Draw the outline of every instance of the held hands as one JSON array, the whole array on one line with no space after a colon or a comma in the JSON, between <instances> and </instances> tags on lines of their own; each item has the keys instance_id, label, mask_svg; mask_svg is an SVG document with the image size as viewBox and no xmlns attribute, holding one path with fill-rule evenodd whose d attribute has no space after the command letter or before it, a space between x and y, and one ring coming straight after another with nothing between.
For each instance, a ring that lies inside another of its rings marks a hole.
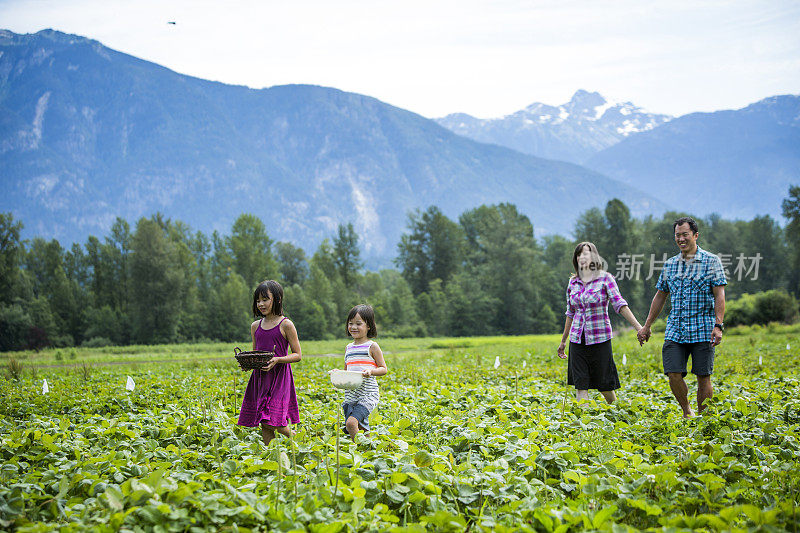
<instances>
[{"instance_id":1,"label":"held hands","mask_svg":"<svg viewBox=\"0 0 800 533\"><path fill-rule=\"evenodd\" d=\"M563 341L559 344L557 351L557 354L559 358L565 359L568 357L565 353L565 341L561 340Z\"/></svg>"},{"instance_id":2,"label":"held hands","mask_svg":"<svg viewBox=\"0 0 800 533\"><path fill-rule=\"evenodd\" d=\"M637 333L637 338L641 346L646 342L650 340L651 332L650 326L646 325L639 329Z\"/></svg>"}]
</instances>

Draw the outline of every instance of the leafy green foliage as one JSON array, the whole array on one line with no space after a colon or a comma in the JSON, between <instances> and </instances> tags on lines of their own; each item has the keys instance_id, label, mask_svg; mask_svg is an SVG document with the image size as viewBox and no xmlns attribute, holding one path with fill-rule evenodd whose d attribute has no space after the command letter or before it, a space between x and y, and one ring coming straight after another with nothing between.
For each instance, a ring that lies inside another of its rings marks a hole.
<instances>
[{"instance_id":1,"label":"leafy green foliage","mask_svg":"<svg viewBox=\"0 0 800 533\"><path fill-rule=\"evenodd\" d=\"M140 342L165 342L174 338L178 326L181 290L185 281L183 273L178 267L178 250L176 244L167 238L158 219L140 219L132 240L131 265L131 283L134 289L131 296L132 323L133 337Z\"/></svg>"},{"instance_id":2,"label":"leafy green foliage","mask_svg":"<svg viewBox=\"0 0 800 533\"><path fill-rule=\"evenodd\" d=\"M345 285L349 287L353 285L359 272L363 267L359 245L359 240L351 222L346 225L339 224L336 237L333 243L333 259L338 273Z\"/></svg>"},{"instance_id":3,"label":"leafy green foliage","mask_svg":"<svg viewBox=\"0 0 800 533\"><path fill-rule=\"evenodd\" d=\"M15 285L17 281L19 265L23 254L23 249L20 236L23 226L21 222L15 222L11 213L0 213L0 302L6 302L11 300L15 295Z\"/></svg>"},{"instance_id":4,"label":"leafy green foliage","mask_svg":"<svg viewBox=\"0 0 800 533\"><path fill-rule=\"evenodd\" d=\"M789 288L794 294L800 294L800 185L794 185L789 188L787 197L782 202L782 214L789 221L785 229L787 239L791 245L789 256L790 275Z\"/></svg>"},{"instance_id":5,"label":"leafy green foliage","mask_svg":"<svg viewBox=\"0 0 800 533\"><path fill-rule=\"evenodd\" d=\"M463 228L444 215L438 207L431 206L423 212L418 209L408 214L407 233L403 235L398 245L398 255L395 261L400 268L404 277L409 283L413 291L418 294L430 290L430 284L438 279L440 283L446 285L461 266L465 245Z\"/></svg>"},{"instance_id":6,"label":"leafy green foliage","mask_svg":"<svg viewBox=\"0 0 800 533\"><path fill-rule=\"evenodd\" d=\"M252 214L241 214L232 225L231 236L227 239L227 243L235 270L244 280L247 287L254 287L263 280L273 278L278 274L278 266L271 254L272 241L267 234L265 226L261 219Z\"/></svg>"},{"instance_id":7,"label":"leafy green foliage","mask_svg":"<svg viewBox=\"0 0 800 533\"><path fill-rule=\"evenodd\" d=\"M370 419L374 431L354 444L341 438L340 393L331 387L324 371L341 363L338 359L307 357L293 367L302 416L295 439L278 438L265 448L256 430L235 425L246 377L231 362L192 361L191 350L171 364L96 368L90 373L41 369L38 378L47 378L52 393L41 395L41 382L0 380L0 527L18 531L71 530L254 530L365 531L397 529L406 531L519 530L527 531L628 530L793 530L799 526L800 464L800 383L797 379L798 346L785 350L792 327L728 336L718 350L715 378L716 393L703 416L684 421L660 370L659 343L654 339L641 349L630 332L613 341L623 387L615 404L575 403L564 383L565 364L553 356L558 336L385 341L402 353L387 353L390 374L380 379L382 404ZM127 373L138 383L133 393L123 390ZM628 365L620 365L620 353L627 353Z\"/></svg>"},{"instance_id":8,"label":"leafy green foliage","mask_svg":"<svg viewBox=\"0 0 800 533\"><path fill-rule=\"evenodd\" d=\"M20 226L9 213L0 217L0 270L8 275L0 284L0 351L84 344L96 338L119 345L181 342L214 339L235 342L247 328L252 290L258 281L273 277L286 289L285 310L297 325L301 340L337 338L348 310L355 304L368 303L375 307L380 334L393 337L462 335L519 334L558 331L563 325L564 289L572 270L571 257L576 241L589 240L597 244L632 311L642 322L647 313L662 260L677 253L671 230L673 220L686 213L670 212L636 221L623 201L612 199L603 209L592 208L579 215L573 231L574 241L554 234L536 240L531 221L511 204L484 205L463 212L455 223L434 206L408 215L407 232L399 241L395 269L363 272L360 241L352 224L340 225L331 240L325 238L308 261L304 250L288 242L273 243L261 218L245 213L234 222L230 235L193 233L186 224L157 215L139 220L133 233L126 221L117 218L103 242L92 235L83 246L75 244L67 251L57 242L37 238L29 243L19 241ZM786 231L768 215L735 222L713 215L700 222L700 242L705 250L723 254L728 272L726 296L730 302L745 294L758 294L758 305L746 298L731 306L731 325L797 320L792 285L797 269L783 268L795 252L792 197L788 198ZM627 326L619 315L611 313L612 324Z\"/></svg>"},{"instance_id":9,"label":"leafy green foliage","mask_svg":"<svg viewBox=\"0 0 800 533\"><path fill-rule=\"evenodd\" d=\"M758 324L767 324L771 322L777 322L790 323L796 319L798 311L798 302L792 295L780 290L771 290L753 295L744 294L739 298L726 304L726 323L732 326Z\"/></svg>"}]
</instances>

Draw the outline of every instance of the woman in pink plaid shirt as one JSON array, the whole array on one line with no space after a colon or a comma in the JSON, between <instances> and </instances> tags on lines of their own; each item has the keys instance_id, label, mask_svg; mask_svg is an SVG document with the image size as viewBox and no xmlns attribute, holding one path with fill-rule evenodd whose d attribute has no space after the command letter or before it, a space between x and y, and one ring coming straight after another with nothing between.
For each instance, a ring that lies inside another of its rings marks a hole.
<instances>
[{"instance_id":1,"label":"woman in pink plaid shirt","mask_svg":"<svg viewBox=\"0 0 800 533\"><path fill-rule=\"evenodd\" d=\"M604 262L593 243L581 242L575 249L572 262L576 273L571 277L567 287L567 303L565 327L557 353L560 358L566 359L565 350L567 339L569 339L568 384L575 386L577 400L589 400L588 389L598 389L609 404L616 400L615 390L620 388L618 375L611 347L612 331L608 313L609 300L616 312L620 314L638 331L641 327L621 295L614 277L603 269Z\"/></svg>"}]
</instances>

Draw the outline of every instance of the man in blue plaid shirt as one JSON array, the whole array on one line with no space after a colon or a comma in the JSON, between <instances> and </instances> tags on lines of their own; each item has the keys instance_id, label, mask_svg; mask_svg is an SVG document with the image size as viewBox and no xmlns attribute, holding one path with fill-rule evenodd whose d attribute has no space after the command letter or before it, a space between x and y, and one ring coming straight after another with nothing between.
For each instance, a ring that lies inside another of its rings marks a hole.
<instances>
[{"instance_id":1,"label":"man in blue plaid shirt","mask_svg":"<svg viewBox=\"0 0 800 533\"><path fill-rule=\"evenodd\" d=\"M673 224L674 236L681 253L665 262L656 286L656 290L646 322L637 334L640 344L649 340L651 326L661 312L668 296L671 298L671 310L668 316L662 353L664 372L669 378L670 387L686 418L694 415L688 400L688 388L685 380L688 358L692 357L692 371L698 379L697 402L699 412L704 409L703 400L713 397L712 377L714 358L714 347L723 340L725 299L724 287L727 283L720 259L697 246L699 232L697 224L692 218L682 217Z\"/></svg>"}]
</instances>

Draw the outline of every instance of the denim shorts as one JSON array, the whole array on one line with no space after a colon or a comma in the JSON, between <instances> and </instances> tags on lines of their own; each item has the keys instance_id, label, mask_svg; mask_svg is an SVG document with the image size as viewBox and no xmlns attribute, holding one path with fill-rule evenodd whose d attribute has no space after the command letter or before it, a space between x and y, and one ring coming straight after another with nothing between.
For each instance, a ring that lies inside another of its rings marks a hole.
<instances>
[{"instance_id":1,"label":"denim shorts","mask_svg":"<svg viewBox=\"0 0 800 533\"><path fill-rule=\"evenodd\" d=\"M369 419L369 410L364 406L358 403L342 403L345 421L346 422L349 417L353 417L358 421L360 428L366 431L370 430L368 419Z\"/></svg>"},{"instance_id":2,"label":"denim shorts","mask_svg":"<svg viewBox=\"0 0 800 533\"><path fill-rule=\"evenodd\" d=\"M690 343L679 343L669 340L665 340L662 349L662 358L664 373L680 373L685 377L687 373L687 363L690 355L692 359L692 373L698 376L705 376L713 374L714 358L714 348L709 341Z\"/></svg>"}]
</instances>

